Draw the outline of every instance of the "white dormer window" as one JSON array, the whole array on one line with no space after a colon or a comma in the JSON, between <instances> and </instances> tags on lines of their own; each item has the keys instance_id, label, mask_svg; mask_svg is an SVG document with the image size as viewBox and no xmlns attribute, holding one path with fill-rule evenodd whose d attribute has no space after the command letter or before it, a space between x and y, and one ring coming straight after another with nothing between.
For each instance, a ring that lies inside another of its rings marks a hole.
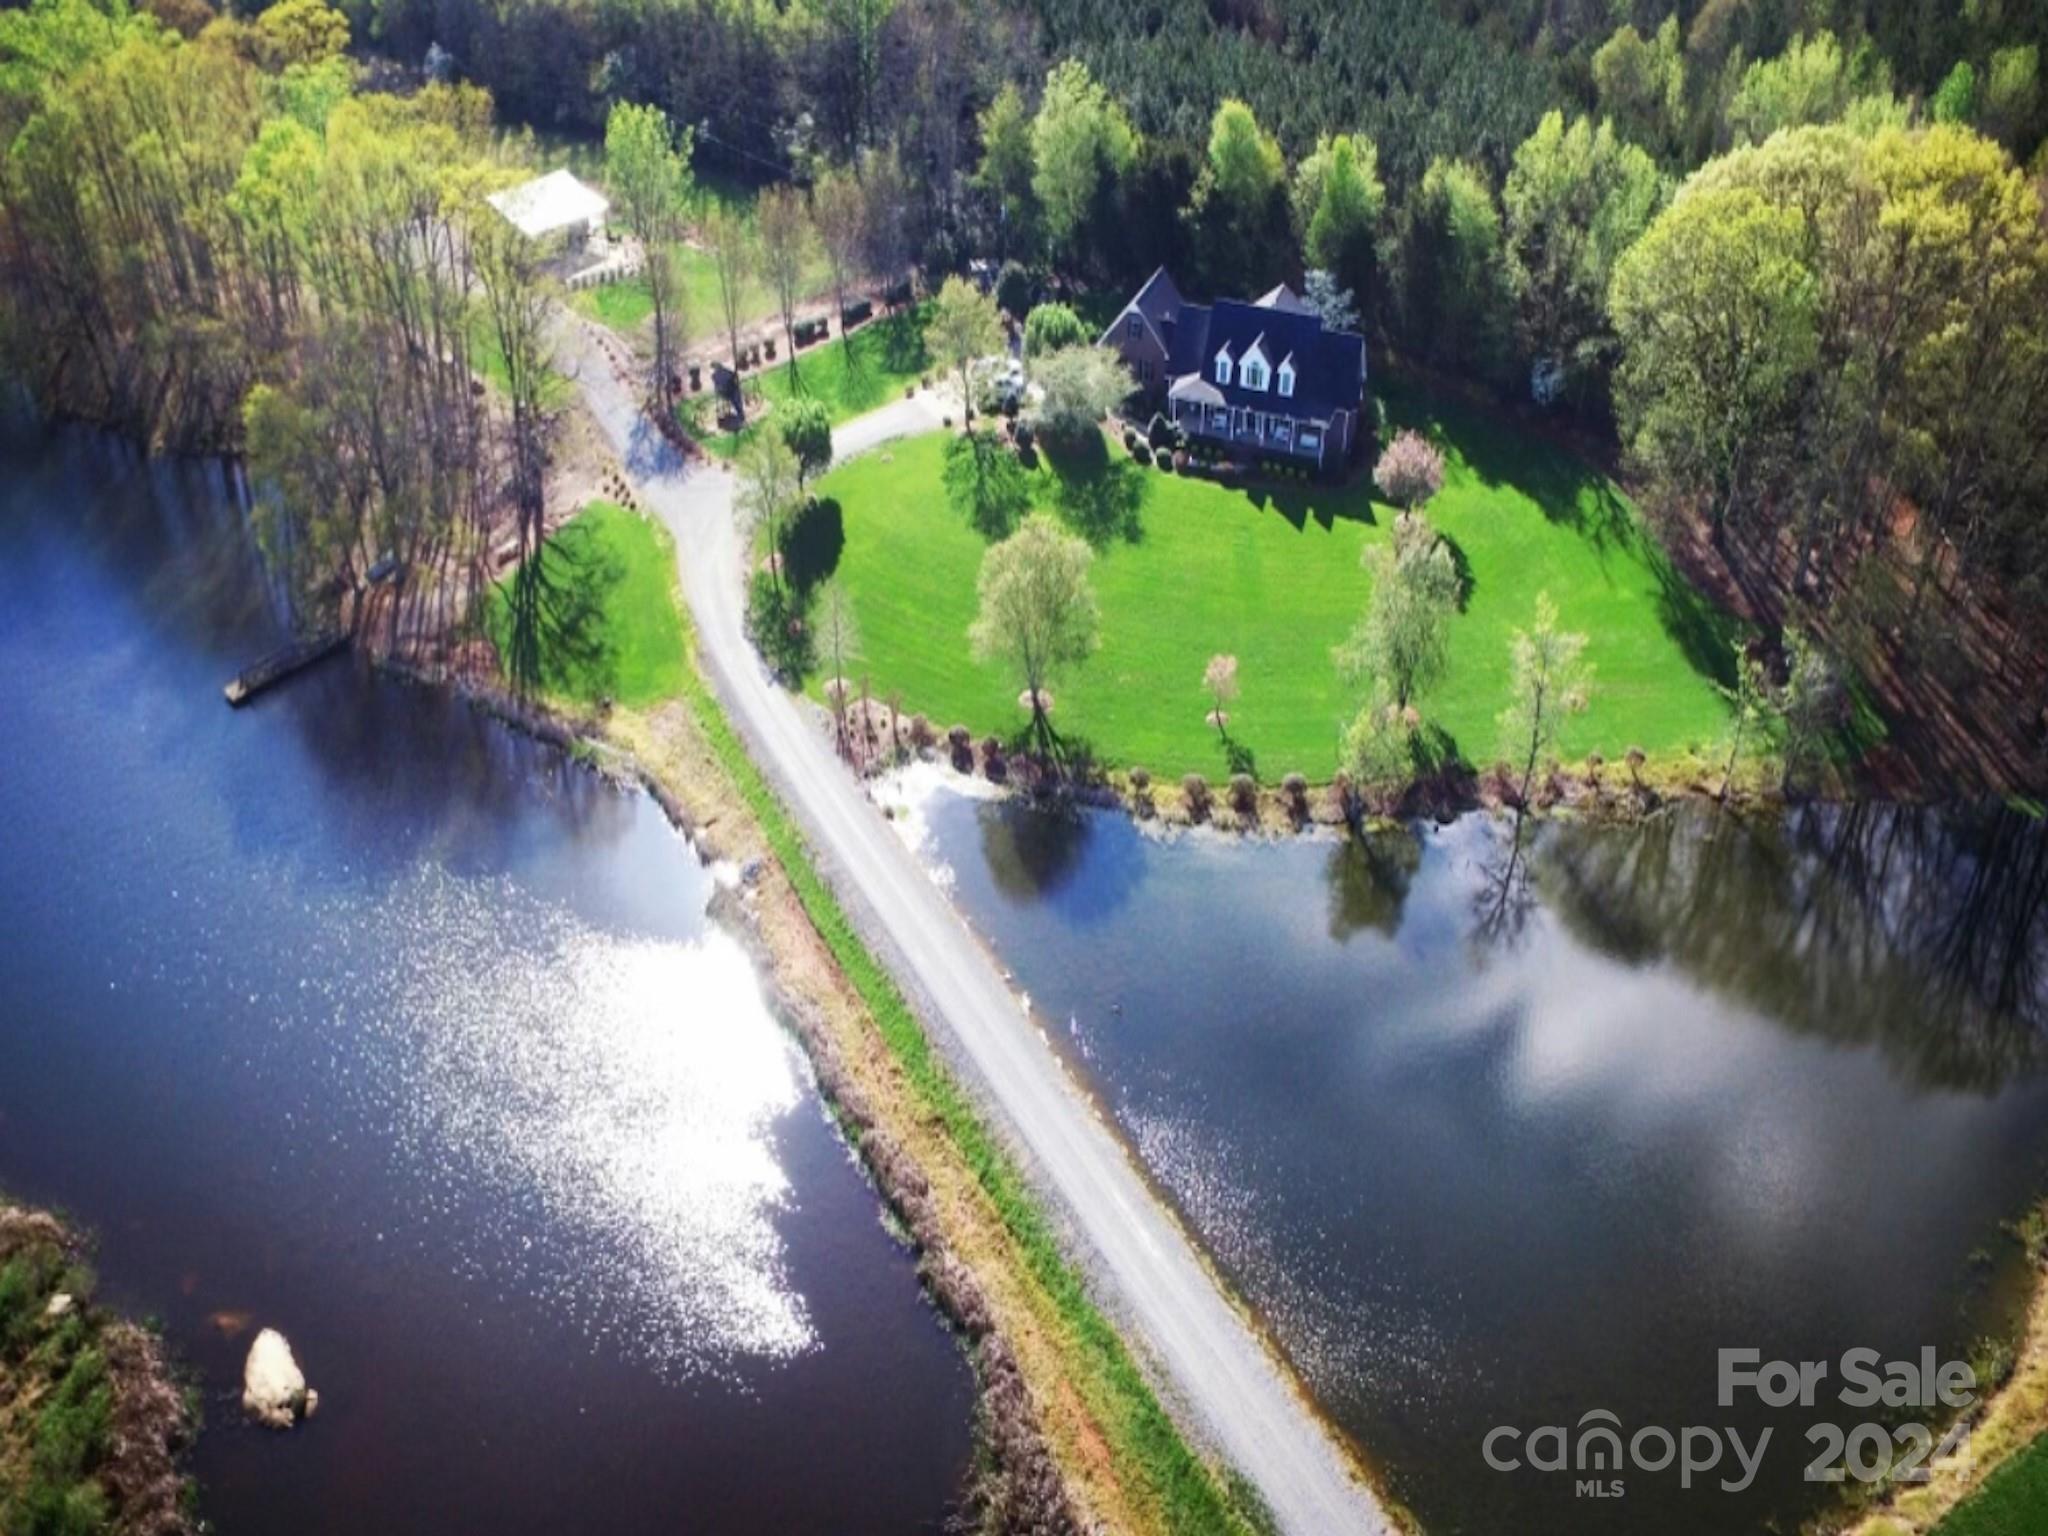
<instances>
[{"instance_id":1,"label":"white dormer window","mask_svg":"<svg viewBox=\"0 0 2048 1536\"><path fill-rule=\"evenodd\" d=\"M1277 371L1277 382L1279 394L1284 397L1292 397L1294 393L1295 373L1290 360L1282 363Z\"/></svg>"},{"instance_id":2,"label":"white dormer window","mask_svg":"<svg viewBox=\"0 0 2048 1536\"><path fill-rule=\"evenodd\" d=\"M1262 347L1263 337L1252 343L1238 364L1239 382L1248 390L1265 391L1270 385L1270 364Z\"/></svg>"},{"instance_id":3,"label":"white dormer window","mask_svg":"<svg viewBox=\"0 0 2048 1536\"><path fill-rule=\"evenodd\" d=\"M1216 354L1214 369L1216 384L1228 386L1232 380L1232 362L1227 345Z\"/></svg>"}]
</instances>

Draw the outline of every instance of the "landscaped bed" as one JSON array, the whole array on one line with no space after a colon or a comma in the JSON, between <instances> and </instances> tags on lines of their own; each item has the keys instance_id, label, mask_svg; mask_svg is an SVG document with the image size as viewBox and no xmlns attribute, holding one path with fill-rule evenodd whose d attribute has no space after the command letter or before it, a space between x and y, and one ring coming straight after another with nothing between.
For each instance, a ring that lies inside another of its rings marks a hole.
<instances>
[{"instance_id":1,"label":"landscaped bed","mask_svg":"<svg viewBox=\"0 0 2048 1536\"><path fill-rule=\"evenodd\" d=\"M1091 575L1101 608L1101 650L1055 682L1055 726L1113 765L1141 765L1160 775L1226 772L1246 758L1267 781L1293 771L1324 781L1334 772L1339 732L1359 706L1359 692L1339 679L1330 654L1362 614L1370 587L1360 550L1389 536L1393 510L1373 500L1362 475L1351 485L1232 486L1138 465L1113 443L1105 460L1063 468L1041 456L1033 499L1089 533L1099 552ZM1448 477L1427 515L1453 543L1466 581L1466 608L1454 621L1447 678L1420 706L1474 765L1495 760L1498 716L1507 699L1511 634L1531 621L1538 592L1548 591L1567 626L1587 632L1597 687L1589 712L1567 724L1563 747L1574 758L1596 750L1617 761L1633 745L1660 759L1713 750L1729 719L1716 679L1731 676L1732 621L1682 582L1612 482L1549 445L1463 410L1435 411L1405 396L1394 404L1394 423L1433 430L1447 453ZM941 730L955 723L1007 735L1024 725L1015 678L971 659L966 638L985 541L948 507L941 480L946 435L936 434L881 449L833 472L818 487L839 509L837 572L852 593L862 640L860 663L878 697L894 692ZM1241 694L1231 707L1227 743L1205 719L1204 664L1217 651L1238 656Z\"/></svg>"}]
</instances>

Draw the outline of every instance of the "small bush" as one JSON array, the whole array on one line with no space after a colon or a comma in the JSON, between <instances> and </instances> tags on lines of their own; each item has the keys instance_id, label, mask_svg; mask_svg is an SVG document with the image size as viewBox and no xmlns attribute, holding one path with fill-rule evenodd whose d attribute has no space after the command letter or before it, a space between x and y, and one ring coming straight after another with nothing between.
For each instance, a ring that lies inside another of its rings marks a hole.
<instances>
[{"instance_id":1,"label":"small bush","mask_svg":"<svg viewBox=\"0 0 2048 1536\"><path fill-rule=\"evenodd\" d=\"M1232 805L1241 815L1250 816L1256 807L1257 783L1250 774L1240 772L1232 775L1230 781L1230 796Z\"/></svg>"},{"instance_id":2,"label":"small bush","mask_svg":"<svg viewBox=\"0 0 2048 1536\"><path fill-rule=\"evenodd\" d=\"M1134 428L1127 426L1122 431L1122 440L1127 451L1134 451L1138 445L1139 441L1138 435Z\"/></svg>"},{"instance_id":3,"label":"small bush","mask_svg":"<svg viewBox=\"0 0 2048 1536\"><path fill-rule=\"evenodd\" d=\"M912 744L919 751L930 750L935 744L935 736L929 720L923 714L914 714L910 722L909 733Z\"/></svg>"},{"instance_id":4,"label":"small bush","mask_svg":"<svg viewBox=\"0 0 2048 1536\"><path fill-rule=\"evenodd\" d=\"M1307 784L1304 776L1297 772L1290 772L1283 778L1282 787L1291 814L1297 819L1305 819L1308 814Z\"/></svg>"},{"instance_id":5,"label":"small bush","mask_svg":"<svg viewBox=\"0 0 2048 1536\"><path fill-rule=\"evenodd\" d=\"M861 300L842 309L841 314L842 335L847 330L867 320L872 315L873 307L871 301Z\"/></svg>"},{"instance_id":6,"label":"small bush","mask_svg":"<svg viewBox=\"0 0 2048 1536\"><path fill-rule=\"evenodd\" d=\"M1144 442L1139 442L1132 448L1132 456L1134 461L1141 466L1149 466L1153 461L1152 451Z\"/></svg>"},{"instance_id":7,"label":"small bush","mask_svg":"<svg viewBox=\"0 0 2048 1536\"><path fill-rule=\"evenodd\" d=\"M1182 779L1182 790L1191 818L1202 820L1207 814L1210 802L1210 788L1204 776L1199 773L1189 773Z\"/></svg>"},{"instance_id":8,"label":"small bush","mask_svg":"<svg viewBox=\"0 0 2048 1536\"><path fill-rule=\"evenodd\" d=\"M1150 788L1151 776L1145 768L1138 766L1131 769L1128 776L1133 789L1142 793Z\"/></svg>"},{"instance_id":9,"label":"small bush","mask_svg":"<svg viewBox=\"0 0 2048 1536\"><path fill-rule=\"evenodd\" d=\"M1033 447L1034 433L1032 428L1027 422L1019 421L1016 426L1013 434L1016 445L1020 451L1028 451Z\"/></svg>"}]
</instances>

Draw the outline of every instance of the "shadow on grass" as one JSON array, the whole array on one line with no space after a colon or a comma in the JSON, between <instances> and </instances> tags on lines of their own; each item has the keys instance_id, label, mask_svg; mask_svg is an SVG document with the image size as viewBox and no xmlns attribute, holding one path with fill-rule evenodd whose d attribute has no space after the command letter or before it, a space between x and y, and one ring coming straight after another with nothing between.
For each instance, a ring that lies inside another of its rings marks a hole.
<instances>
[{"instance_id":1,"label":"shadow on grass","mask_svg":"<svg viewBox=\"0 0 2048 1536\"><path fill-rule=\"evenodd\" d=\"M1276 512L1298 531L1304 531L1311 520L1327 533L1341 520L1373 527L1379 519L1363 482L1352 486L1247 486L1244 491L1254 507Z\"/></svg>"},{"instance_id":2,"label":"shadow on grass","mask_svg":"<svg viewBox=\"0 0 2048 1536\"><path fill-rule=\"evenodd\" d=\"M845 544L843 512L835 497L812 498L783 529L781 544L785 575L792 586L804 596L836 572Z\"/></svg>"},{"instance_id":3,"label":"shadow on grass","mask_svg":"<svg viewBox=\"0 0 2048 1536\"><path fill-rule=\"evenodd\" d=\"M624 577L624 562L571 523L523 562L508 581L499 642L514 690L524 693L545 688L592 701L614 691L618 657L604 621L608 598Z\"/></svg>"},{"instance_id":4,"label":"shadow on grass","mask_svg":"<svg viewBox=\"0 0 2048 1536\"><path fill-rule=\"evenodd\" d=\"M1457 603L1457 608L1460 613L1468 611L1472 597L1477 588L1477 580L1468 556L1460 543L1450 535L1439 531L1439 537L1449 553L1459 585Z\"/></svg>"},{"instance_id":5,"label":"shadow on grass","mask_svg":"<svg viewBox=\"0 0 2048 1536\"><path fill-rule=\"evenodd\" d=\"M1142 538L1141 510L1150 492L1150 473L1130 459L1112 457L1101 434L1090 434L1077 444L1045 442L1045 457L1055 480L1055 503L1066 523L1091 544L1099 548L1117 537L1134 544Z\"/></svg>"},{"instance_id":6,"label":"shadow on grass","mask_svg":"<svg viewBox=\"0 0 2048 1536\"><path fill-rule=\"evenodd\" d=\"M856 332L854 344L846 348L851 367L859 368L855 354L870 347L875 350L883 367L898 375L923 372L929 364L922 327L914 310L878 319L864 329Z\"/></svg>"},{"instance_id":7,"label":"shadow on grass","mask_svg":"<svg viewBox=\"0 0 2048 1536\"><path fill-rule=\"evenodd\" d=\"M1696 672L1727 689L1736 684L1734 645L1743 628L1737 619L1690 584L1657 547L1644 552L1659 581L1658 609L1660 621Z\"/></svg>"},{"instance_id":8,"label":"shadow on grass","mask_svg":"<svg viewBox=\"0 0 2048 1536\"><path fill-rule=\"evenodd\" d=\"M1533 500L1549 521L1573 527L1598 548L1612 546L1634 549L1641 534L1631 511L1603 472L1560 447L1509 422L1494 419L1478 407L1444 397L1405 381L1383 389L1395 425L1416 428L1453 449L1469 470L1485 485L1509 488Z\"/></svg>"}]
</instances>

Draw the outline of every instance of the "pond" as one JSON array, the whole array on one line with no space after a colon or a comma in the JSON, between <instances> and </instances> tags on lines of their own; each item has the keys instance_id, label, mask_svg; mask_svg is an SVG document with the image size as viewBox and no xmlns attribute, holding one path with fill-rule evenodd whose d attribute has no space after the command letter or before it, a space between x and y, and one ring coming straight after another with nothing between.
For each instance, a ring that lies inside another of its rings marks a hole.
<instances>
[{"instance_id":1,"label":"pond","mask_svg":"<svg viewBox=\"0 0 2048 1536\"><path fill-rule=\"evenodd\" d=\"M1981 1337L2013 1326L2024 1290L2021 1248L2000 1229L2044 1190L2048 1088L2039 1072L2048 1008L2048 827L2018 812L1808 808L1768 826L1678 810L1633 827L1513 827L1481 815L1352 842L1151 834L1115 813L1054 814L913 781L900 820L1165 1192L1273 1331L1322 1405L1432 1533L1791 1530L1832 1492L1804 1479L1812 1424L1863 1422L1834 1397L1844 1350L1966 1358ZM1681 1488L1680 1469L1628 1472L1621 1498L1580 1495L1573 1472L1494 1471L1482 1453L1491 1429L1576 1425L1603 1408L1625 1428L1774 1430L1755 1480L1736 1493L1717 1486L1737 1462ZM1720 1349L1831 1366L1815 1410L1718 1405Z\"/></svg>"},{"instance_id":2,"label":"pond","mask_svg":"<svg viewBox=\"0 0 2048 1536\"><path fill-rule=\"evenodd\" d=\"M971 1377L817 1098L803 1058L767 1011L744 953L704 916L715 878L644 796L619 790L437 692L377 681L340 659L238 712L222 704L221 684L279 636L219 468L141 464L86 434L17 432L0 445L0 1082L0 1187L64 1209L97 1232L104 1293L163 1324L174 1352L197 1370L208 1423L193 1460L205 1512L225 1536L241 1532L938 1531L956 1506L970 1457ZM323 1403L315 1421L284 1438L245 1425L238 1404L241 1361L260 1326L287 1334Z\"/></svg>"}]
</instances>

